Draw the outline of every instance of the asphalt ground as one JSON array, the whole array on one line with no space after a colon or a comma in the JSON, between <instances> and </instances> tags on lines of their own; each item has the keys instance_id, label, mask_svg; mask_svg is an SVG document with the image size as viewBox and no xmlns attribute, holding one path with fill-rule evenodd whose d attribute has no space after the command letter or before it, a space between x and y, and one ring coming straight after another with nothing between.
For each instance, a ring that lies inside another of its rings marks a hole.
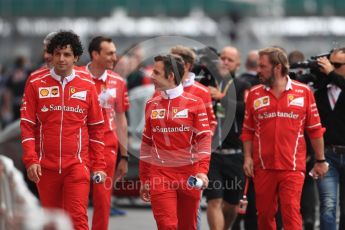
<instances>
[{"instance_id":1,"label":"asphalt ground","mask_svg":"<svg viewBox=\"0 0 345 230\"><path fill-rule=\"evenodd\" d=\"M110 219L109 230L132 230L136 229L145 230L152 230L157 229L156 225L151 209L148 207L120 207L119 210L126 212L126 214L122 216L111 216ZM206 211L203 210L201 214L202 218L202 230L210 229L208 227L206 215ZM90 227L92 218L93 208L89 208L89 223Z\"/></svg>"}]
</instances>

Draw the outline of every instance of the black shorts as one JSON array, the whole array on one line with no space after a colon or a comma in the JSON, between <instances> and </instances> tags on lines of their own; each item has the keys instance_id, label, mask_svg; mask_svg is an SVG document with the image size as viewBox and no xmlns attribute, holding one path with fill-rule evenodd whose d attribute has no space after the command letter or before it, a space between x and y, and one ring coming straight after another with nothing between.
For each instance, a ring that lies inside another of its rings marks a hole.
<instances>
[{"instance_id":1,"label":"black shorts","mask_svg":"<svg viewBox=\"0 0 345 230\"><path fill-rule=\"evenodd\" d=\"M204 194L206 195L207 201L214 199L221 198L230 204L238 204L241 197L243 193L244 183L243 160L243 154L238 154L224 155L222 154L212 153L211 157L210 166L208 174L209 181L209 185L207 189L205 189Z\"/></svg>"}]
</instances>

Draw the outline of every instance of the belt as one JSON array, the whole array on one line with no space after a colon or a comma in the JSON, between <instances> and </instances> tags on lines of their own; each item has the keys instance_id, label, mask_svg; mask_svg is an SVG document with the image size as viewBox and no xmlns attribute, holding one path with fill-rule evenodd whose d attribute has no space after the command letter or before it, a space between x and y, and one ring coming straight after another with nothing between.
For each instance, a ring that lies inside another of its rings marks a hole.
<instances>
[{"instance_id":1,"label":"belt","mask_svg":"<svg viewBox=\"0 0 345 230\"><path fill-rule=\"evenodd\" d=\"M345 146L339 145L328 145L325 147L331 149L334 153L341 154L345 154Z\"/></svg>"},{"instance_id":2,"label":"belt","mask_svg":"<svg viewBox=\"0 0 345 230\"><path fill-rule=\"evenodd\" d=\"M242 149L218 149L214 151L216 152L214 153L225 155L240 154L242 153Z\"/></svg>"}]
</instances>

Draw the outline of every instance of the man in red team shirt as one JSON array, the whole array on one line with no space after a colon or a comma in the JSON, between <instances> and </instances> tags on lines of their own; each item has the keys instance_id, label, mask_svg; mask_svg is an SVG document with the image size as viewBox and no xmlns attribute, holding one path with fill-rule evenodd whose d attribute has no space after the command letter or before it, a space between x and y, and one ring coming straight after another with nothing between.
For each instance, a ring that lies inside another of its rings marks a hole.
<instances>
[{"instance_id":1,"label":"man in red team shirt","mask_svg":"<svg viewBox=\"0 0 345 230\"><path fill-rule=\"evenodd\" d=\"M183 46L179 45L172 48L171 51L172 54L181 56L184 62L184 74L182 78L182 84L185 92L189 93L198 97L202 100L205 106L210 126L210 130L214 133L217 123L216 118L213 111L212 101L210 92L209 88L206 87L193 79L195 79L195 73L191 72L195 59L195 53L190 48Z\"/></svg>"},{"instance_id":2,"label":"man in red team shirt","mask_svg":"<svg viewBox=\"0 0 345 230\"><path fill-rule=\"evenodd\" d=\"M161 95L154 97L147 102L145 112L145 128L143 133L140 157L140 175L141 183L140 195L143 200L147 202L151 201L153 213L159 230L177 229L192 230L196 230L196 218L200 200L201 190L187 186L187 180L189 176L194 175L202 181L202 187L205 188L208 184L207 174L209 166L211 137L211 133L204 104L201 99L183 91L181 80L184 73L184 65L183 61L180 57L171 55L155 57L152 79L156 89L161 91Z\"/></svg>"},{"instance_id":3,"label":"man in red team shirt","mask_svg":"<svg viewBox=\"0 0 345 230\"><path fill-rule=\"evenodd\" d=\"M195 54L192 49L181 45L179 45L171 48L171 54L180 56L184 62L184 74L182 77L182 83L184 91L200 98L203 102L205 106L211 131L213 135L216 128L217 123L216 118L213 111L212 101L210 91L211 90L198 82L194 80L196 75L192 72L190 72L193 66L195 59ZM160 95L160 91L156 91L153 97Z\"/></svg>"},{"instance_id":4,"label":"man in red team shirt","mask_svg":"<svg viewBox=\"0 0 345 230\"><path fill-rule=\"evenodd\" d=\"M260 80L263 84L253 87L250 91L246 102L245 121L244 119L242 138L244 146L244 171L247 176L253 177L256 195L256 201L258 220L258 227L263 230L276 229L275 216L279 199L284 229L302 229L302 221L300 213L300 198L305 175L306 155L306 147L304 137L304 130L308 132L315 154L314 175L320 177L324 176L328 169L324 156L323 139L324 128L322 128L314 97L309 87L290 79L288 75L288 61L285 52L278 48L267 48L259 51L259 65L258 72Z\"/></svg>"},{"instance_id":5,"label":"man in red team shirt","mask_svg":"<svg viewBox=\"0 0 345 230\"><path fill-rule=\"evenodd\" d=\"M48 45L48 52L52 54L54 68L47 73L36 77L27 84L21 109L21 122L22 144L24 151L23 160L27 170L28 178L36 183L38 188L42 206L48 208L62 208L71 216L75 229L88 229L87 209L90 179L90 172L100 174L104 181L105 175L105 164L103 156L103 133L104 121L97 98L97 93L94 84L90 79L77 74L73 68L75 63L83 52L79 37L72 32L61 31L54 36ZM39 136L34 135L39 128Z\"/></svg>"},{"instance_id":6,"label":"man in red team shirt","mask_svg":"<svg viewBox=\"0 0 345 230\"><path fill-rule=\"evenodd\" d=\"M109 217L109 213L111 204L112 184L113 178L116 182L123 177L127 172L128 168L127 139L127 120L124 112L129 108L127 88L124 79L116 73L111 71L114 67L116 60L116 48L111 38L99 36L91 40L88 51L90 55L91 61L84 69L89 72L96 85L99 102L102 108L105 123L104 144L105 142L104 155L107 166L106 171L108 177L104 184L93 184L93 203L94 209L92 225L92 230L103 230L108 229ZM115 174L115 170L118 148L120 148L121 158Z\"/></svg>"}]
</instances>

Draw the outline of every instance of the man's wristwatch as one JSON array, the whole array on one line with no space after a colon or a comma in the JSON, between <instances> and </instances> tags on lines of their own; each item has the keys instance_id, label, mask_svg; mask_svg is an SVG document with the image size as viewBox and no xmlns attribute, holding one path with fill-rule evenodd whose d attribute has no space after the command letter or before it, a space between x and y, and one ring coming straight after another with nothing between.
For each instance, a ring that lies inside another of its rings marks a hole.
<instances>
[{"instance_id":1,"label":"man's wristwatch","mask_svg":"<svg viewBox=\"0 0 345 230\"><path fill-rule=\"evenodd\" d=\"M327 162L326 159L321 159L323 160L316 159L315 162L318 163L323 163Z\"/></svg>"},{"instance_id":2,"label":"man's wristwatch","mask_svg":"<svg viewBox=\"0 0 345 230\"><path fill-rule=\"evenodd\" d=\"M122 155L121 154L120 159L122 159L128 162L129 161L129 157L127 154L126 156Z\"/></svg>"}]
</instances>

